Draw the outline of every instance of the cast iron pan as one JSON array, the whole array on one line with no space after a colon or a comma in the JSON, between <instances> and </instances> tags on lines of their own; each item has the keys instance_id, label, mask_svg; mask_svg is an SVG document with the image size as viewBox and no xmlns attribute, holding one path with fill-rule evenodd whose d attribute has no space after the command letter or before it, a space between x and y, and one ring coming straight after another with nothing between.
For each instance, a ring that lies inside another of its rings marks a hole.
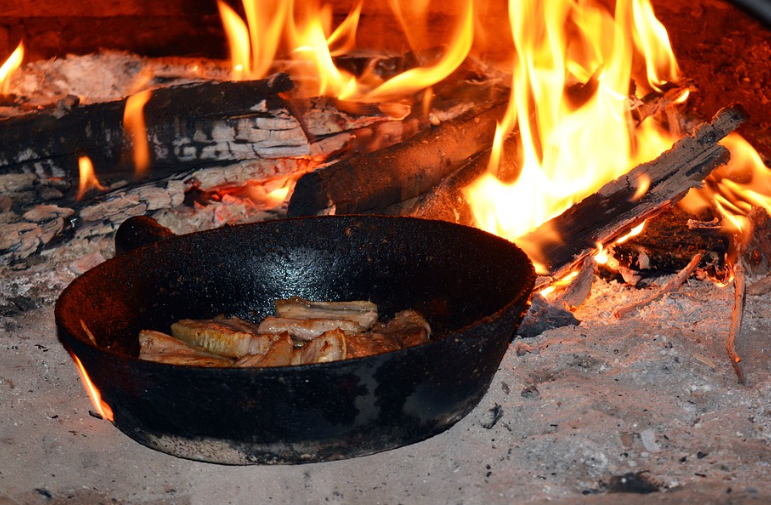
<instances>
[{"instance_id":1,"label":"cast iron pan","mask_svg":"<svg viewBox=\"0 0 771 505\"><path fill-rule=\"evenodd\" d=\"M485 393L526 308L536 274L526 255L510 242L473 228L437 221L381 216L329 216L291 219L238 226L180 236L152 233L142 239L142 222L128 221L120 232L124 248L155 241L122 254L85 273L63 291L54 309L60 339L80 360L114 414L114 425L133 439L152 448L181 457L225 464L290 464L335 460L370 454L423 440L452 426L478 403ZM210 318L222 313L257 321L272 312L274 300L294 296L318 300L372 300L379 305L382 320L407 307L422 311L439 339L427 344L380 355L330 363L275 368L229 369L169 365L139 360L137 334L142 328L169 332L170 323L182 318ZM81 326L81 320L95 336L98 345L92 344Z\"/></svg>"}]
</instances>

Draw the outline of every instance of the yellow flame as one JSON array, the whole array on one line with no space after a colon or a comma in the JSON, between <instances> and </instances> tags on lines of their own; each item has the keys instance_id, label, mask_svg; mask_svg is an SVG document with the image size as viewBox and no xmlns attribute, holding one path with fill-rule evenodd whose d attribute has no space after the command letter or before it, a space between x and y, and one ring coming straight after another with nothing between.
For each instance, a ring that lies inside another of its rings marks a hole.
<instances>
[{"instance_id":1,"label":"yellow flame","mask_svg":"<svg viewBox=\"0 0 771 505\"><path fill-rule=\"evenodd\" d=\"M373 90L364 92L357 90L351 94L345 93L339 97L342 99L353 99L373 102L389 100L401 96L408 96L416 92L434 85L447 77L463 62L470 52L473 41L474 27L474 2L467 1L460 16L460 21L453 34L449 45L443 55L436 63L411 69L404 72L388 80Z\"/></svg>"},{"instance_id":2,"label":"yellow flame","mask_svg":"<svg viewBox=\"0 0 771 505\"><path fill-rule=\"evenodd\" d=\"M660 91L660 86L667 82L676 81L679 77L679 68L675 57L672 51L667 31L655 16L652 5L646 0L632 0L634 18L640 22L634 22L634 37L636 45L642 53L645 61L648 81L651 88Z\"/></svg>"},{"instance_id":3,"label":"yellow flame","mask_svg":"<svg viewBox=\"0 0 771 505\"><path fill-rule=\"evenodd\" d=\"M87 156L79 157L78 163L79 165L79 190L76 199L80 201L87 191L92 188L96 188L100 190L105 190L105 188L101 185L96 177L92 161Z\"/></svg>"},{"instance_id":4,"label":"yellow flame","mask_svg":"<svg viewBox=\"0 0 771 505\"><path fill-rule=\"evenodd\" d=\"M218 0L219 11L229 42L233 79L262 78L269 72L282 42L286 45L286 53L292 64L287 69L298 86L297 94L335 96L342 99L373 102L407 97L444 79L458 67L470 52L474 37L474 0L463 0L456 29L450 33L446 50L438 60L408 70L385 82L370 73L363 75L358 79L336 66L333 57L346 53L354 48L363 1L357 2L346 18L335 30L331 31L332 14L329 5L319 6L316 2L272 1L242 0L247 20L242 19L233 9ZM418 40L416 24L424 24L429 0L421 0L418 4L411 2L408 9L403 9L398 1L392 0L391 4L411 44L418 44Z\"/></svg>"},{"instance_id":5,"label":"yellow flame","mask_svg":"<svg viewBox=\"0 0 771 505\"><path fill-rule=\"evenodd\" d=\"M616 244L621 244L625 242L631 238L640 234L643 230L647 221L645 220L633 228L626 234L621 237L614 242Z\"/></svg>"},{"instance_id":6,"label":"yellow flame","mask_svg":"<svg viewBox=\"0 0 771 505\"><path fill-rule=\"evenodd\" d=\"M566 287L578 276L579 272L578 270L573 270L562 278L557 280L553 283L540 291L539 292L542 296L546 297L560 288Z\"/></svg>"},{"instance_id":7,"label":"yellow flame","mask_svg":"<svg viewBox=\"0 0 771 505\"><path fill-rule=\"evenodd\" d=\"M561 0L510 0L509 16L516 52L513 63L512 93L507 112L498 129L488 172L466 188L465 193L480 227L513 240L530 231L640 163L652 159L670 146L675 139L652 121L645 121L635 130L628 106L628 91L632 79L643 89L677 77L675 62L661 61L661 54L672 54L668 46L663 50L647 45L667 41L657 30L646 28L653 13L641 0L618 0L612 17L600 2L590 0L574 3ZM495 178L503 141L516 127L517 131L517 148L521 169L519 177L514 183L505 183ZM641 52L656 59L648 68L654 75L633 73L633 58ZM578 82L596 88L590 95L577 100L570 94ZM644 190L638 187L638 199Z\"/></svg>"},{"instance_id":8,"label":"yellow flame","mask_svg":"<svg viewBox=\"0 0 771 505\"><path fill-rule=\"evenodd\" d=\"M641 174L638 180L638 185L633 196L632 195L631 201L637 201L641 199L647 192L650 187L651 179L647 174Z\"/></svg>"},{"instance_id":9,"label":"yellow flame","mask_svg":"<svg viewBox=\"0 0 771 505\"><path fill-rule=\"evenodd\" d=\"M101 394L96 386L92 382L79 358L74 353L70 353L75 363L85 389L94 408L102 418L112 422L114 421L114 414L110 406L101 398Z\"/></svg>"},{"instance_id":10,"label":"yellow flame","mask_svg":"<svg viewBox=\"0 0 771 505\"><path fill-rule=\"evenodd\" d=\"M145 174L150 165L150 154L143 109L149 100L152 94L151 90L146 90L134 94L128 97L125 107L123 120L124 128L128 133L132 140L135 171L136 175L140 176Z\"/></svg>"},{"instance_id":11,"label":"yellow flame","mask_svg":"<svg viewBox=\"0 0 771 505\"><path fill-rule=\"evenodd\" d=\"M715 207L723 217L722 225L723 231L739 233L747 229L746 215L755 207L760 207L771 213L771 171L764 163L757 151L739 134L731 133L721 143L731 152L731 159L726 165L717 169L708 177L704 188L691 190L681 202L682 206L694 214L708 207Z\"/></svg>"},{"instance_id":12,"label":"yellow flame","mask_svg":"<svg viewBox=\"0 0 771 505\"><path fill-rule=\"evenodd\" d=\"M360 17L363 4L363 0L360 0L345 19L326 40L331 56L337 56L348 53L356 47L356 36Z\"/></svg>"},{"instance_id":13,"label":"yellow flame","mask_svg":"<svg viewBox=\"0 0 771 505\"><path fill-rule=\"evenodd\" d=\"M232 72L231 76L233 80L242 80L248 77L248 70L251 66L251 50L249 36L249 32L245 22L241 18L233 9L223 2L218 0L217 4L219 9L221 19L224 25L230 51L230 56Z\"/></svg>"},{"instance_id":14,"label":"yellow flame","mask_svg":"<svg viewBox=\"0 0 771 505\"><path fill-rule=\"evenodd\" d=\"M0 67L0 95L5 95L9 94L10 84L10 77L21 65L24 55L24 49L23 42L20 42L17 47L4 63Z\"/></svg>"},{"instance_id":15,"label":"yellow flame","mask_svg":"<svg viewBox=\"0 0 771 505\"><path fill-rule=\"evenodd\" d=\"M606 264L609 259L607 252L604 248L602 243L597 242L597 251L594 256L594 260L599 264Z\"/></svg>"}]
</instances>

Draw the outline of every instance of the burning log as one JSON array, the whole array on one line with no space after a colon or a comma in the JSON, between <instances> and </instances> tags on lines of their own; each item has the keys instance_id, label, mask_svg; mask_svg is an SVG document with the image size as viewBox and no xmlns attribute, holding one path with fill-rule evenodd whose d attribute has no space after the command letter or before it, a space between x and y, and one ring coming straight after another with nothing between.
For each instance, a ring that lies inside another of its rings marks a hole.
<instances>
[{"instance_id":1,"label":"burning log","mask_svg":"<svg viewBox=\"0 0 771 505\"><path fill-rule=\"evenodd\" d=\"M497 121L502 117L506 104L495 104L479 113L479 106L458 117L417 134L409 141L378 151L359 156L304 175L299 179L289 203L288 216L316 215L331 209L337 214L358 213L381 209L417 196L438 184L442 179L466 162L468 158L488 148L492 143Z\"/></svg>"},{"instance_id":2,"label":"burning log","mask_svg":"<svg viewBox=\"0 0 771 505\"><path fill-rule=\"evenodd\" d=\"M233 82L208 82L173 86L148 92L146 102L138 110L145 127L132 132L124 128L124 117L135 95L119 100L72 107L65 110L43 111L0 120L0 187L12 190L34 174L44 174L43 179L64 178L69 181L77 180L77 156L89 156L98 168L100 182L132 180L139 165L133 154L136 147L146 143L152 171L139 175L143 180L157 180L201 166L259 159L279 160L291 157L308 157L326 150L327 146L315 146L316 142L325 143L326 137L390 119L374 105L355 110L332 99L320 98L291 102L279 95L292 89L293 83L286 74L276 74L264 80Z\"/></svg>"},{"instance_id":3,"label":"burning log","mask_svg":"<svg viewBox=\"0 0 771 505\"><path fill-rule=\"evenodd\" d=\"M553 277L563 277L578 262L595 251L598 243L608 243L639 223L658 214L680 200L690 188L698 186L715 168L727 162L730 156L728 150L718 144L719 140L735 129L749 117L739 104L723 109L716 114L712 122L701 125L691 134L681 139L669 150L653 161L639 165L623 176L605 185L597 192L517 241L526 244L538 244L541 256L539 260ZM640 198L635 201L635 193L649 181L649 190ZM544 237L554 233L559 234L560 242L546 241Z\"/></svg>"},{"instance_id":4,"label":"burning log","mask_svg":"<svg viewBox=\"0 0 771 505\"><path fill-rule=\"evenodd\" d=\"M250 119L250 126L257 129L268 120L277 123L276 115L283 105L278 93L289 91L293 85L287 74L277 74L265 80L238 82L209 82L163 88L153 91L142 109L154 164L160 166L197 159L205 159L208 151L214 151L219 140L236 135L235 126L248 126L242 121L236 125L232 123L242 119ZM9 118L0 122L0 174L41 172L60 177L67 176L75 156L87 155L108 174L110 170L125 170L127 165L132 165L131 151L136 140L124 130L124 112L131 97L120 100L73 107L52 112L46 111ZM288 143L287 127L282 125L282 135ZM243 137L248 133L239 131Z\"/></svg>"}]
</instances>

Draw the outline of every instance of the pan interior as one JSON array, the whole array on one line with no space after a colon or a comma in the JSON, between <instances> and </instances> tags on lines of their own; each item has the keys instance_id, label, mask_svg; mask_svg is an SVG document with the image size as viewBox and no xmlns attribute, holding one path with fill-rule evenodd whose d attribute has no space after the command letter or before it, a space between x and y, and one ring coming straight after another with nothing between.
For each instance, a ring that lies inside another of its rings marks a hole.
<instances>
[{"instance_id":1,"label":"pan interior","mask_svg":"<svg viewBox=\"0 0 771 505\"><path fill-rule=\"evenodd\" d=\"M173 238L126 253L95 268L74 281L57 303L57 321L72 335L87 342L81 320L96 337L100 347L135 357L138 353L137 334L142 328L168 332L172 322L184 318L207 319L220 314L235 315L255 322L272 313L274 300L294 296L315 300L370 300L378 304L383 320L406 308L418 309L427 317L437 335L446 335L498 311L528 293L534 276L531 264L523 252L509 242L475 229L437 221L374 216L341 216L291 219L232 227Z\"/></svg>"}]
</instances>

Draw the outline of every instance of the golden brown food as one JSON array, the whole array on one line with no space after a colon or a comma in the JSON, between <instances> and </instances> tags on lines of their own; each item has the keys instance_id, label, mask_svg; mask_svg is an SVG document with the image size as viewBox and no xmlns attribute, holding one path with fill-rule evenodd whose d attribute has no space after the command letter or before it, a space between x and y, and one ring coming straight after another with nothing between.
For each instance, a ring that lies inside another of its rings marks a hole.
<instances>
[{"instance_id":1,"label":"golden brown food","mask_svg":"<svg viewBox=\"0 0 771 505\"><path fill-rule=\"evenodd\" d=\"M377 304L367 301L320 302L307 300L297 297L284 300L277 300L275 303L276 315L283 318L298 319L309 319L314 320L321 319L353 321L359 325L362 330L370 329L378 319Z\"/></svg>"},{"instance_id":2,"label":"golden brown food","mask_svg":"<svg viewBox=\"0 0 771 505\"><path fill-rule=\"evenodd\" d=\"M247 355L258 354L266 354L272 342L271 338L263 333L274 333L272 332L258 332L256 328L252 329L245 325L255 326L237 318L218 318L210 320L199 320L183 319L171 325L171 332L173 336L192 345L202 347L213 353L232 358L241 358Z\"/></svg>"},{"instance_id":3,"label":"golden brown food","mask_svg":"<svg viewBox=\"0 0 771 505\"><path fill-rule=\"evenodd\" d=\"M303 364L322 363L346 359L346 340L345 333L339 329L328 331L318 337L295 350L295 358L291 364Z\"/></svg>"},{"instance_id":4,"label":"golden brown food","mask_svg":"<svg viewBox=\"0 0 771 505\"><path fill-rule=\"evenodd\" d=\"M236 361L234 366L239 367L264 367L287 366L291 364L294 354L294 344L292 339L288 333L285 332L277 335L268 335L271 342L269 348L265 354L252 354L246 355Z\"/></svg>"},{"instance_id":5,"label":"golden brown food","mask_svg":"<svg viewBox=\"0 0 771 505\"><path fill-rule=\"evenodd\" d=\"M140 351L139 357L145 360L180 365L185 365L215 367L228 367L233 365L233 360L210 352L200 347L192 346L172 336L157 331L147 330L142 330L139 335Z\"/></svg>"},{"instance_id":6,"label":"golden brown food","mask_svg":"<svg viewBox=\"0 0 771 505\"><path fill-rule=\"evenodd\" d=\"M172 336L144 329L140 334L140 358L168 363L206 366L269 367L321 363L380 354L428 342L431 335L430 325L419 312L412 310L400 311L388 322L378 322L377 305L367 301L339 302L314 302L298 298L275 301L277 316L267 316L259 325L236 317L219 316L206 320L183 319L171 325Z\"/></svg>"},{"instance_id":7,"label":"golden brown food","mask_svg":"<svg viewBox=\"0 0 771 505\"><path fill-rule=\"evenodd\" d=\"M365 329L354 321L339 319L302 319L267 316L260 324L258 328L258 332L263 333L276 333L287 332L293 337L299 340L310 341L331 330L339 329L348 332L361 332Z\"/></svg>"}]
</instances>

